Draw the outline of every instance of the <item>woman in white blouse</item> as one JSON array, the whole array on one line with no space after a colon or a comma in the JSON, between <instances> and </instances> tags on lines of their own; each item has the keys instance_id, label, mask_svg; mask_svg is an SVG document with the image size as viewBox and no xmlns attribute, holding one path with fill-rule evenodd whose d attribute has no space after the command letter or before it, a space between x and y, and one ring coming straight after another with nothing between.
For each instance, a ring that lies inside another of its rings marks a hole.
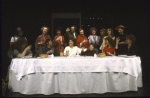
<instances>
[{"instance_id":1,"label":"woman in white blouse","mask_svg":"<svg viewBox=\"0 0 150 98\"><path fill-rule=\"evenodd\" d=\"M64 55L66 56L70 56L68 57L79 55L81 53L81 49L80 49L76 46L74 46L74 40L70 38L69 41L69 46L66 47L64 51Z\"/></svg>"}]
</instances>

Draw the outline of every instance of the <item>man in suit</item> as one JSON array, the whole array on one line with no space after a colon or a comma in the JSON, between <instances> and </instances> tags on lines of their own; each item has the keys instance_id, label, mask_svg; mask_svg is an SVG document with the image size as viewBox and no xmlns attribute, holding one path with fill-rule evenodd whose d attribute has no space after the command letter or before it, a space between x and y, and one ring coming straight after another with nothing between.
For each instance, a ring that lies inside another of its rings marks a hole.
<instances>
[{"instance_id":1,"label":"man in suit","mask_svg":"<svg viewBox=\"0 0 150 98\"><path fill-rule=\"evenodd\" d=\"M70 38L73 38L76 43L76 41L78 36L79 35L75 32L76 28L75 26L71 26L71 32L68 31L70 31L68 27L66 30L66 34L64 35L64 39L68 47L68 41L69 43L68 39ZM75 45L77 44L75 43L74 43Z\"/></svg>"}]
</instances>

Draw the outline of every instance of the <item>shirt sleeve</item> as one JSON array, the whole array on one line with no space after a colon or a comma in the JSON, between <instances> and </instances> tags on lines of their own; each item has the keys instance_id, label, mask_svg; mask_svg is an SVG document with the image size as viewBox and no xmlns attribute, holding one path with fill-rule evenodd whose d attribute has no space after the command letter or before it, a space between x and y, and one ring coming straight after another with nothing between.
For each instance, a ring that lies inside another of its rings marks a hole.
<instances>
[{"instance_id":1,"label":"shirt sleeve","mask_svg":"<svg viewBox=\"0 0 150 98\"><path fill-rule=\"evenodd\" d=\"M15 48L14 52L14 56L18 58L20 58L21 53L17 50Z\"/></svg>"}]
</instances>

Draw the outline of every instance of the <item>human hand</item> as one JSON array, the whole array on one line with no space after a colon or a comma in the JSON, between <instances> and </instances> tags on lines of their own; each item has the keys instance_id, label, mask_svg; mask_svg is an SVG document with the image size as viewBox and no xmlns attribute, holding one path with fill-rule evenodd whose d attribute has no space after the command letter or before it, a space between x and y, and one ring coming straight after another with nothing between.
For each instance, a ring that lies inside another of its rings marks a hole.
<instances>
[{"instance_id":1,"label":"human hand","mask_svg":"<svg viewBox=\"0 0 150 98\"><path fill-rule=\"evenodd\" d=\"M116 44L118 44L119 43L119 39L117 37L116 39Z\"/></svg>"},{"instance_id":2,"label":"human hand","mask_svg":"<svg viewBox=\"0 0 150 98\"><path fill-rule=\"evenodd\" d=\"M46 52L48 53L46 54L53 53L53 49Z\"/></svg>"},{"instance_id":3,"label":"human hand","mask_svg":"<svg viewBox=\"0 0 150 98\"><path fill-rule=\"evenodd\" d=\"M42 40L41 42L38 42L38 44L42 44Z\"/></svg>"},{"instance_id":4,"label":"human hand","mask_svg":"<svg viewBox=\"0 0 150 98\"><path fill-rule=\"evenodd\" d=\"M82 51L84 51L85 47L82 47Z\"/></svg>"},{"instance_id":5,"label":"human hand","mask_svg":"<svg viewBox=\"0 0 150 98\"><path fill-rule=\"evenodd\" d=\"M112 56L113 55L109 52L107 52L107 54Z\"/></svg>"},{"instance_id":6,"label":"human hand","mask_svg":"<svg viewBox=\"0 0 150 98\"><path fill-rule=\"evenodd\" d=\"M92 38L90 37L89 35L88 39Z\"/></svg>"},{"instance_id":7,"label":"human hand","mask_svg":"<svg viewBox=\"0 0 150 98\"><path fill-rule=\"evenodd\" d=\"M66 51L66 56L70 55L69 54L69 51Z\"/></svg>"},{"instance_id":8,"label":"human hand","mask_svg":"<svg viewBox=\"0 0 150 98\"><path fill-rule=\"evenodd\" d=\"M94 40L96 40L96 37L93 37Z\"/></svg>"}]
</instances>

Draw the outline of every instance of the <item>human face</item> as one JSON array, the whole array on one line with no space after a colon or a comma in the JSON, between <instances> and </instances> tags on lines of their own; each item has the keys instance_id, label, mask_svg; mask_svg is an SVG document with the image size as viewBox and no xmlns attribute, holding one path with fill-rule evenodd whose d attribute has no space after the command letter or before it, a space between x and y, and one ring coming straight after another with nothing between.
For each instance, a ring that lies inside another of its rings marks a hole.
<instances>
[{"instance_id":1,"label":"human face","mask_svg":"<svg viewBox=\"0 0 150 98\"><path fill-rule=\"evenodd\" d=\"M18 36L22 36L23 35L23 31L20 31L18 34Z\"/></svg>"},{"instance_id":2,"label":"human face","mask_svg":"<svg viewBox=\"0 0 150 98\"><path fill-rule=\"evenodd\" d=\"M94 47L93 45L90 45L89 48L91 51L95 48Z\"/></svg>"},{"instance_id":3,"label":"human face","mask_svg":"<svg viewBox=\"0 0 150 98\"><path fill-rule=\"evenodd\" d=\"M123 33L123 29L119 28L118 29L119 34L122 34Z\"/></svg>"},{"instance_id":4,"label":"human face","mask_svg":"<svg viewBox=\"0 0 150 98\"><path fill-rule=\"evenodd\" d=\"M74 42L71 40L69 40L69 45L70 47L74 45Z\"/></svg>"},{"instance_id":5,"label":"human face","mask_svg":"<svg viewBox=\"0 0 150 98\"><path fill-rule=\"evenodd\" d=\"M61 31L59 30L57 30L57 34L60 35L61 33Z\"/></svg>"},{"instance_id":6,"label":"human face","mask_svg":"<svg viewBox=\"0 0 150 98\"><path fill-rule=\"evenodd\" d=\"M82 29L80 32L80 35L84 35L84 31Z\"/></svg>"},{"instance_id":7,"label":"human face","mask_svg":"<svg viewBox=\"0 0 150 98\"><path fill-rule=\"evenodd\" d=\"M108 40L105 40L105 42L108 46L109 44Z\"/></svg>"},{"instance_id":8,"label":"human face","mask_svg":"<svg viewBox=\"0 0 150 98\"><path fill-rule=\"evenodd\" d=\"M43 30L43 34L47 34L48 28L44 28Z\"/></svg>"},{"instance_id":9,"label":"human face","mask_svg":"<svg viewBox=\"0 0 150 98\"><path fill-rule=\"evenodd\" d=\"M52 42L51 39L48 43L49 46L52 46Z\"/></svg>"},{"instance_id":10,"label":"human face","mask_svg":"<svg viewBox=\"0 0 150 98\"><path fill-rule=\"evenodd\" d=\"M96 33L96 31L94 30L92 30L92 34L95 35Z\"/></svg>"},{"instance_id":11,"label":"human face","mask_svg":"<svg viewBox=\"0 0 150 98\"><path fill-rule=\"evenodd\" d=\"M75 27L71 27L71 32L75 32Z\"/></svg>"},{"instance_id":12,"label":"human face","mask_svg":"<svg viewBox=\"0 0 150 98\"><path fill-rule=\"evenodd\" d=\"M111 30L109 28L107 31L108 35L111 35Z\"/></svg>"},{"instance_id":13,"label":"human face","mask_svg":"<svg viewBox=\"0 0 150 98\"><path fill-rule=\"evenodd\" d=\"M102 31L100 31L100 34L103 35L105 33Z\"/></svg>"},{"instance_id":14,"label":"human face","mask_svg":"<svg viewBox=\"0 0 150 98\"><path fill-rule=\"evenodd\" d=\"M133 42L131 40L127 38L126 41L127 44L131 44Z\"/></svg>"}]
</instances>

